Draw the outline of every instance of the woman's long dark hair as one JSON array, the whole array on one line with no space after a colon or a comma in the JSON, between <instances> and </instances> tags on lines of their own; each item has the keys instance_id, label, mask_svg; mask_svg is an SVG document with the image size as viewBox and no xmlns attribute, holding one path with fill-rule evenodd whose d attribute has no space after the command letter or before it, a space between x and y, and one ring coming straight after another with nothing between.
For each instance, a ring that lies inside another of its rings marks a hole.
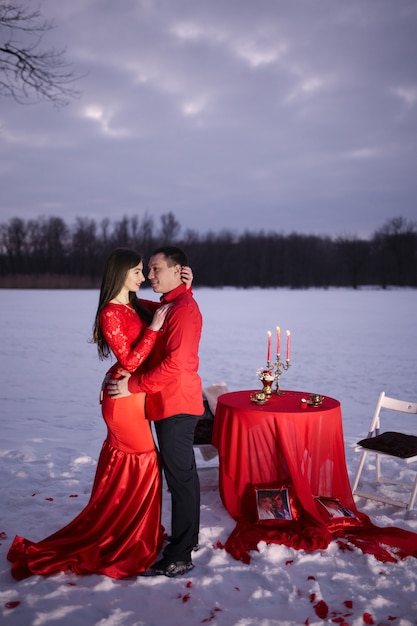
<instances>
[{"instance_id":1,"label":"woman's long dark hair","mask_svg":"<svg viewBox=\"0 0 417 626\"><path fill-rule=\"evenodd\" d=\"M109 357L111 353L110 348L102 332L100 324L100 313L107 304L119 294L124 284L128 271L138 265L142 260L141 255L134 251L128 248L117 248L110 254L105 263L102 279L99 298L99 302L93 326L93 342L97 344L98 353L101 360ZM137 297L135 292L129 292L129 301L134 309L143 321L148 325L152 319L152 313L146 310Z\"/></svg>"}]
</instances>

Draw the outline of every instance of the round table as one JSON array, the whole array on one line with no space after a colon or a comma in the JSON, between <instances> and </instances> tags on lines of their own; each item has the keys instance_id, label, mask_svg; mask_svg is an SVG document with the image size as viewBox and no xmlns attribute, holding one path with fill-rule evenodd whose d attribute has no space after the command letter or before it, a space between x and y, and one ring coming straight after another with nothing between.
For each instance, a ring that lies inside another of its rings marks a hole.
<instances>
[{"instance_id":1,"label":"round table","mask_svg":"<svg viewBox=\"0 0 417 626\"><path fill-rule=\"evenodd\" d=\"M291 484L304 509L317 517L317 507L313 498L321 496L335 498L351 509L356 510L352 494L346 466L340 402L326 395L319 406L308 405L303 409L301 399L309 399L310 392L284 390L280 396L274 393L265 404L257 404L251 401L254 389L223 394L218 399L214 422L212 444L217 447L219 455L219 489L223 504L234 519L241 519L246 515L241 504L247 485Z\"/></svg>"}]
</instances>

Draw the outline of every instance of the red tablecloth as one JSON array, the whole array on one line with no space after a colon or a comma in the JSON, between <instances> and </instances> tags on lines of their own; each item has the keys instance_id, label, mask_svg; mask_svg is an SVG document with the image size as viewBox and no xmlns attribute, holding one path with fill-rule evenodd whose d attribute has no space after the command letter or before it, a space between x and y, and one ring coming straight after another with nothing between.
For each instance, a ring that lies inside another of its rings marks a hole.
<instances>
[{"instance_id":1,"label":"red tablecloth","mask_svg":"<svg viewBox=\"0 0 417 626\"><path fill-rule=\"evenodd\" d=\"M219 396L213 431L213 444L218 448L220 464L219 487L223 503L231 516L237 520L246 513L242 510L242 499L248 484L262 484L291 481L295 491L302 499L304 508L316 513L316 506L312 496L326 496L338 498L349 507L355 508L346 467L340 402L327 396L319 407L312 406L302 409L300 403L302 398L309 398L309 394L295 391L287 391L282 395L273 394L265 405L254 404L249 398L254 391L239 391Z\"/></svg>"},{"instance_id":2,"label":"red tablecloth","mask_svg":"<svg viewBox=\"0 0 417 626\"><path fill-rule=\"evenodd\" d=\"M326 548L332 539L349 541L382 560L396 560L410 555L417 556L417 534L391 527L383 529L376 527L365 514L358 511L353 497L346 467L341 408L337 400L326 396L319 406L301 407L301 398L310 398L308 392L286 391L281 395L273 394L265 404L256 404L251 401L252 390L224 394L218 398L212 441L219 451L219 489L223 504L237 524L224 547L236 558L249 563L249 552L261 541L280 543L296 548L313 549ZM258 520L253 514L255 489L286 488L291 496L292 520ZM335 499L353 514L348 517L332 517L326 509L316 501L317 496ZM388 551L386 546L391 546L395 550Z\"/></svg>"}]
</instances>

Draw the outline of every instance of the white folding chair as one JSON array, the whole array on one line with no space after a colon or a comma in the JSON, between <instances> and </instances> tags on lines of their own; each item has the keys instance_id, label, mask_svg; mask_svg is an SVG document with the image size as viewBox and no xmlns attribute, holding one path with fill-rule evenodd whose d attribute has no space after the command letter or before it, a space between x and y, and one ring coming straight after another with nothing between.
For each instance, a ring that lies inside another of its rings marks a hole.
<instances>
[{"instance_id":1,"label":"white folding chair","mask_svg":"<svg viewBox=\"0 0 417 626\"><path fill-rule=\"evenodd\" d=\"M417 494L417 466L414 482L407 482L389 479L381 475L381 460L382 456L393 458L406 464L417 463L417 436L397 431L386 431L381 433L381 418L387 425L391 416L394 418L394 414L387 413L384 409L395 412L395 418L396 428L401 428L399 420L402 414L417 415L417 403L400 400L386 396L385 392L381 392L375 410L367 437L357 443L356 451L362 451L352 487L352 491L354 495L404 508L408 511L413 508ZM364 492L357 489L366 458L369 453L376 453L376 483L384 483L398 486L412 491L407 502L388 497L376 491ZM413 431L417 433L417 419Z\"/></svg>"},{"instance_id":2,"label":"white folding chair","mask_svg":"<svg viewBox=\"0 0 417 626\"><path fill-rule=\"evenodd\" d=\"M218 461L215 465L212 461L218 457L218 452L211 442L214 419L218 397L223 394L229 392L226 383L222 382L203 388L203 398L206 412L201 420L197 423L196 430L194 437L194 447L198 448L205 463L198 465L198 471L211 470L218 467ZM215 486L217 487L217 482Z\"/></svg>"}]
</instances>

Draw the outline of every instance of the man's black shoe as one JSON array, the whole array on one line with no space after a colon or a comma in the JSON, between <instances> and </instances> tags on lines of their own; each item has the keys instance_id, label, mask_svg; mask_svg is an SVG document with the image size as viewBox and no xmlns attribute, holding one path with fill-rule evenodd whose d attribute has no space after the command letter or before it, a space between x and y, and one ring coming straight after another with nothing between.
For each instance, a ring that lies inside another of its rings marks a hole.
<instances>
[{"instance_id":1,"label":"man's black shoe","mask_svg":"<svg viewBox=\"0 0 417 626\"><path fill-rule=\"evenodd\" d=\"M150 567L148 571L144 574L148 576L163 575L170 577L175 577L185 573L191 570L194 566L191 561L170 561L165 558L163 558Z\"/></svg>"}]
</instances>

